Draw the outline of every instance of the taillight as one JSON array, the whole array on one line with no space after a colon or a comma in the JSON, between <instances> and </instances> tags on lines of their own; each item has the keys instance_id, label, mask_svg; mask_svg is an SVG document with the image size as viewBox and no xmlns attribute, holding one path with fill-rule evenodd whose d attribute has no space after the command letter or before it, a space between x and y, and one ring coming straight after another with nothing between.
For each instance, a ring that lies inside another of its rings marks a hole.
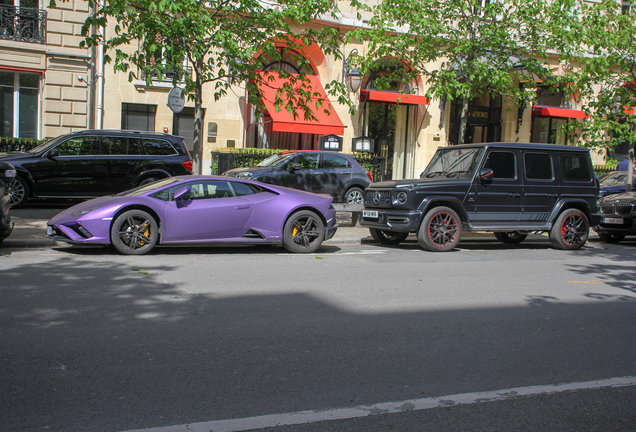
<instances>
[{"instance_id":1,"label":"taillight","mask_svg":"<svg viewBox=\"0 0 636 432\"><path fill-rule=\"evenodd\" d=\"M373 177L370 171L367 171L367 175L371 182L373 182Z\"/></svg>"},{"instance_id":2,"label":"taillight","mask_svg":"<svg viewBox=\"0 0 636 432\"><path fill-rule=\"evenodd\" d=\"M192 160L189 160L182 163L182 164L185 168L191 172L192 172L193 167L193 163Z\"/></svg>"}]
</instances>

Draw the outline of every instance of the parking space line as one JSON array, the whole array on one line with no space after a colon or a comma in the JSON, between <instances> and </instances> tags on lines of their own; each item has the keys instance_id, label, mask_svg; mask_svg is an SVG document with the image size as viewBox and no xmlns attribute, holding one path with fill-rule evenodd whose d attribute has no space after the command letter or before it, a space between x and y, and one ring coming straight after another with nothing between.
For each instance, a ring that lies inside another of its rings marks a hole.
<instances>
[{"instance_id":1,"label":"parking space line","mask_svg":"<svg viewBox=\"0 0 636 432\"><path fill-rule=\"evenodd\" d=\"M580 382L552 385L545 385L513 388L481 392L448 395L439 397L416 399L347 408L343 408L321 411L306 411L266 415L239 419L220 420L181 425L124 431L126 432L237 432L282 426L306 424L328 421L351 419L383 414L401 413L459 405L464 405L512 399L520 397L544 395L570 391L595 389L607 387L623 387L636 385L636 376L627 376L594 381Z\"/></svg>"}]
</instances>

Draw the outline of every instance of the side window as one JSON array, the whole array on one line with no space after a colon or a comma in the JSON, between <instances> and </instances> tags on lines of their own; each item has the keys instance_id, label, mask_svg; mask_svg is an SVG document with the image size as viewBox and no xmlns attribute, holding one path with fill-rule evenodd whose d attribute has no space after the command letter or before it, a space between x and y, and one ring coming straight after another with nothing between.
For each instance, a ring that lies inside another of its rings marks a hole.
<instances>
[{"instance_id":1,"label":"side window","mask_svg":"<svg viewBox=\"0 0 636 432\"><path fill-rule=\"evenodd\" d=\"M60 156L84 156L93 154L93 144L98 142L96 137L83 137L77 138L70 139L57 146L56 148L59 152ZM95 150L97 150L97 145L95 145Z\"/></svg>"},{"instance_id":2,"label":"side window","mask_svg":"<svg viewBox=\"0 0 636 432\"><path fill-rule=\"evenodd\" d=\"M542 180L550 180L554 179L553 172L552 162L550 154L538 153L526 153L524 156L524 160L525 174L527 179Z\"/></svg>"},{"instance_id":3,"label":"side window","mask_svg":"<svg viewBox=\"0 0 636 432\"><path fill-rule=\"evenodd\" d=\"M344 158L338 155L332 154L324 154L322 157L322 168L345 168L350 167L349 162Z\"/></svg>"},{"instance_id":4,"label":"side window","mask_svg":"<svg viewBox=\"0 0 636 432\"><path fill-rule=\"evenodd\" d=\"M317 168L318 164L318 160L319 154L300 154L293 160L292 164L300 164L302 169L313 169Z\"/></svg>"},{"instance_id":5,"label":"side window","mask_svg":"<svg viewBox=\"0 0 636 432\"><path fill-rule=\"evenodd\" d=\"M561 155L560 162L563 179L567 181L592 181L592 171L590 162L590 158L586 155Z\"/></svg>"},{"instance_id":6,"label":"side window","mask_svg":"<svg viewBox=\"0 0 636 432\"><path fill-rule=\"evenodd\" d=\"M251 195L261 192L257 188L245 183L239 182L231 182L231 185L233 189L236 196L242 196Z\"/></svg>"},{"instance_id":7,"label":"side window","mask_svg":"<svg viewBox=\"0 0 636 432\"><path fill-rule=\"evenodd\" d=\"M190 192L185 195L184 199L189 200L197 200L232 197L235 196L234 190L227 181L204 181L200 182L187 183L190 188ZM176 191L184 185L171 188L170 196L173 196Z\"/></svg>"},{"instance_id":8,"label":"side window","mask_svg":"<svg viewBox=\"0 0 636 432\"><path fill-rule=\"evenodd\" d=\"M127 155L127 138L123 137L102 137L99 155Z\"/></svg>"},{"instance_id":9,"label":"side window","mask_svg":"<svg viewBox=\"0 0 636 432\"><path fill-rule=\"evenodd\" d=\"M484 168L491 168L494 172L493 178L510 179L516 179L516 173L515 156L513 152L491 151L488 156Z\"/></svg>"},{"instance_id":10,"label":"side window","mask_svg":"<svg viewBox=\"0 0 636 432\"><path fill-rule=\"evenodd\" d=\"M178 154L170 142L164 140L154 139L142 139L143 147L145 155L157 156L172 155Z\"/></svg>"}]
</instances>

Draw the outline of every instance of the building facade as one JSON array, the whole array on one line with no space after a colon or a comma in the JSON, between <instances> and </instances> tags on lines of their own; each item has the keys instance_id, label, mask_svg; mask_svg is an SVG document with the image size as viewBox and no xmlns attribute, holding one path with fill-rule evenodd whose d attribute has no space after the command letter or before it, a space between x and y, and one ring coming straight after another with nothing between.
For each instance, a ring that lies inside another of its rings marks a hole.
<instances>
[{"instance_id":1,"label":"building facade","mask_svg":"<svg viewBox=\"0 0 636 432\"><path fill-rule=\"evenodd\" d=\"M173 87L170 77L162 82L154 78L149 86L141 73L131 82L127 74L115 72L110 64L100 69L101 56L97 49L79 49L81 27L89 12L87 1L58 2L56 9L45 8L35 0L15 0L23 3L3 4L3 16L14 16L3 21L0 39L0 75L2 136L49 138L76 130L90 128L151 130L184 136L191 150L194 131L194 102L187 100L182 110L175 112L168 104L169 94ZM324 136L336 135L342 137L342 151L351 152L364 144L376 155L386 158L385 179L417 178L438 147L456 144L459 140L459 106L451 101L424 98L427 89L424 80L397 84L389 90L377 90L373 81L385 71L381 69L361 78L359 88L350 88L349 96L354 103L354 116L347 107L331 99L332 115L314 123L284 118L274 109L261 109L249 104L244 83L236 82L226 95L215 101L212 84L204 85L203 173L211 173L211 152L226 148L318 149ZM558 128L564 122L583 120L580 102L547 91L540 95L535 105L520 109L511 101L484 96L471 101L464 143L505 141L568 144ZM345 82L354 73L345 60L353 52L365 53L365 44L352 44L343 47L345 61L326 55L316 46L282 52L282 60L254 59L261 71L303 73L311 77L312 87L329 99L323 87L333 80ZM335 26L343 33L365 23L357 20L356 12L341 5L342 17L311 24ZM106 37L112 36L114 26L106 26ZM603 155L595 155L595 162L602 163ZM554 74L559 74L559 65L554 63ZM184 63L184 73L191 73L188 65ZM298 62L300 55L309 62Z\"/></svg>"}]
</instances>

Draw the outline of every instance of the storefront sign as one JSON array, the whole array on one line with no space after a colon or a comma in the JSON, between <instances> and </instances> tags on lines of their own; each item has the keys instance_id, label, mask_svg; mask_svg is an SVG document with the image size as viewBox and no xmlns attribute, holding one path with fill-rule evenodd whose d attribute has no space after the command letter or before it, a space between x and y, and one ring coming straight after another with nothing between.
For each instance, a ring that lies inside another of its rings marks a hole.
<instances>
[{"instance_id":1,"label":"storefront sign","mask_svg":"<svg viewBox=\"0 0 636 432\"><path fill-rule=\"evenodd\" d=\"M168 95L168 105L174 113L179 113L183 111L185 105L185 101L182 94L183 89L177 87L173 87L175 88L171 89Z\"/></svg>"}]
</instances>

